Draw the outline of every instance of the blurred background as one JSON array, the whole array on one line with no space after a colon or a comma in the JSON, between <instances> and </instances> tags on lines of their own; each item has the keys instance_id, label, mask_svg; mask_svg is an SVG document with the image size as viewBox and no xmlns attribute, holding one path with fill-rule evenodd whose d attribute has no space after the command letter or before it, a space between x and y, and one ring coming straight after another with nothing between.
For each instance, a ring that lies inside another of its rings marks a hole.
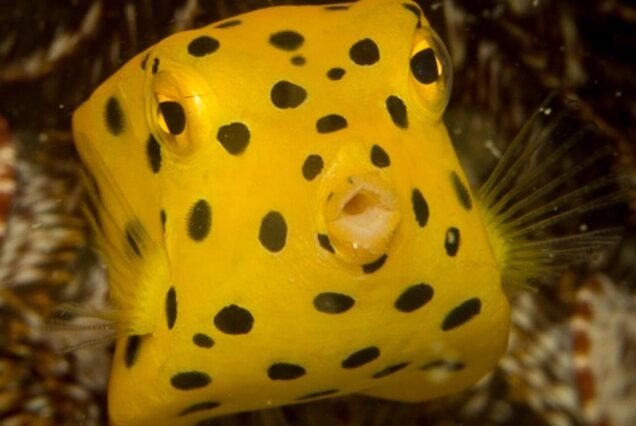
<instances>
[{"instance_id":1,"label":"blurred background","mask_svg":"<svg viewBox=\"0 0 636 426\"><path fill-rule=\"evenodd\" d=\"M74 344L76 331L53 331L45 325L58 305L71 302L93 306L103 305L106 295L104 271L90 246L91 235L81 213L83 192L78 178L79 164L70 133L71 113L99 84L133 56L168 35L254 9L279 4L327 4L333 2L242 0L127 1L123 0L0 0L0 425L106 425L105 390L113 344L101 344L63 354L57 350ZM220 425L636 425L636 237L633 204L626 203L589 220L623 226L623 240L609 252L567 272L552 283L513 296L513 326L508 354L493 373L464 394L424 404L400 404L356 396L221 418ZM550 93L579 98L577 112L615 152L603 169L634 177L636 144L636 7L625 0L445 0L419 2L451 54L454 75L452 97L444 119L474 188L479 187L514 136ZM584 143L567 159L571 165L591 154Z\"/></svg>"}]
</instances>

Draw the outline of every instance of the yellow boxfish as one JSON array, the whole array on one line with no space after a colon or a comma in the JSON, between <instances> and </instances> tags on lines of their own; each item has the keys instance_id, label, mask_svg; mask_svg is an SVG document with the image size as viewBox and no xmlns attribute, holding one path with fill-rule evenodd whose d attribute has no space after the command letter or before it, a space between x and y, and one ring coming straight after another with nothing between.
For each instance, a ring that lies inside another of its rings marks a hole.
<instances>
[{"instance_id":1,"label":"yellow boxfish","mask_svg":"<svg viewBox=\"0 0 636 426\"><path fill-rule=\"evenodd\" d=\"M421 401L457 392L475 383L493 368L506 349L511 310L505 290L550 266L545 250L558 245L564 256L577 257L612 238L596 232L536 242L524 240L539 216L506 215L500 201L507 181L505 160L479 196L473 196L441 118L449 97L451 74L449 55L415 3L399 0L365 0L326 6L283 6L254 11L199 29L175 34L138 55L100 86L73 115L73 134L85 169L89 199L86 209L109 276L110 310L98 314L112 324L117 340L108 392L109 414L113 425L203 425L214 416L353 393L406 402Z\"/></svg>"}]
</instances>

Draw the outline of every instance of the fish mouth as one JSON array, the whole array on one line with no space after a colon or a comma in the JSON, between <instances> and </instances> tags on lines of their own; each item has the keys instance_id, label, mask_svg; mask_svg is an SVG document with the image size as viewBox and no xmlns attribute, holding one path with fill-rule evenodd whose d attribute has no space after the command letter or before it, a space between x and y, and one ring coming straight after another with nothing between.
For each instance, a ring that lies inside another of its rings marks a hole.
<instances>
[{"instance_id":1,"label":"fish mouth","mask_svg":"<svg viewBox=\"0 0 636 426\"><path fill-rule=\"evenodd\" d=\"M346 260L356 263L363 264L373 261L385 254L392 239L401 217L398 207L398 201L394 191L389 184L376 173L368 173L360 175L349 176L330 193L324 210L327 235L337 253Z\"/></svg>"}]
</instances>

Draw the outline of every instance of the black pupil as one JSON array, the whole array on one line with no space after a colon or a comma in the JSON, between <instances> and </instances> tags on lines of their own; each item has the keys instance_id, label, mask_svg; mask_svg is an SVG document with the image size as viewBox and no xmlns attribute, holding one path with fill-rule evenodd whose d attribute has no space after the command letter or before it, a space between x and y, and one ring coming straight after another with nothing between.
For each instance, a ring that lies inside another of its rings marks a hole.
<instances>
[{"instance_id":1,"label":"black pupil","mask_svg":"<svg viewBox=\"0 0 636 426\"><path fill-rule=\"evenodd\" d=\"M159 104L160 111L166 124L170 134L177 135L182 133L185 127L186 120L185 117L185 113L182 106L179 103L171 101L166 101Z\"/></svg>"},{"instance_id":2,"label":"black pupil","mask_svg":"<svg viewBox=\"0 0 636 426\"><path fill-rule=\"evenodd\" d=\"M436 82L439 77L439 72L434 52L431 48L427 48L418 52L412 57L410 62L411 70L415 78L422 84L430 84Z\"/></svg>"}]
</instances>

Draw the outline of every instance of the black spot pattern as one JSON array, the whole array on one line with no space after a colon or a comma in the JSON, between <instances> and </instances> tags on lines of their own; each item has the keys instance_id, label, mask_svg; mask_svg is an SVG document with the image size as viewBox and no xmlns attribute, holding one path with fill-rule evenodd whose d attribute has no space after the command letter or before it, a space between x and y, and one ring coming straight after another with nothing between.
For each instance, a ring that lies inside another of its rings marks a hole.
<instances>
[{"instance_id":1,"label":"black spot pattern","mask_svg":"<svg viewBox=\"0 0 636 426\"><path fill-rule=\"evenodd\" d=\"M222 333L233 335L245 334L252 330L254 320L252 315L248 310L233 304L222 308L213 320L215 325Z\"/></svg>"},{"instance_id":2,"label":"black spot pattern","mask_svg":"<svg viewBox=\"0 0 636 426\"><path fill-rule=\"evenodd\" d=\"M136 362L141 342L141 336L137 335L132 335L127 338L125 347L124 352L124 363L127 368L131 368Z\"/></svg>"},{"instance_id":3,"label":"black spot pattern","mask_svg":"<svg viewBox=\"0 0 636 426\"><path fill-rule=\"evenodd\" d=\"M394 124L398 127L402 129L408 128L408 121L407 110L406 106L402 100L396 96L392 95L387 98L386 102L386 106L390 116Z\"/></svg>"},{"instance_id":4,"label":"black spot pattern","mask_svg":"<svg viewBox=\"0 0 636 426\"><path fill-rule=\"evenodd\" d=\"M395 373L403 369L408 366L411 362L404 362L396 364L387 367L375 373L372 377L375 379L377 379L385 377Z\"/></svg>"},{"instance_id":5,"label":"black spot pattern","mask_svg":"<svg viewBox=\"0 0 636 426\"><path fill-rule=\"evenodd\" d=\"M165 227L167 219L167 215L165 210L161 208L160 213L160 220L163 232L164 230L165 232Z\"/></svg>"},{"instance_id":6,"label":"black spot pattern","mask_svg":"<svg viewBox=\"0 0 636 426\"><path fill-rule=\"evenodd\" d=\"M197 57L201 57L207 55L216 51L220 47L219 41L209 36L200 36L191 41L188 45L188 53L193 56Z\"/></svg>"},{"instance_id":7,"label":"black spot pattern","mask_svg":"<svg viewBox=\"0 0 636 426\"><path fill-rule=\"evenodd\" d=\"M412 312L422 307L430 301L434 295L434 291L432 287L424 283L420 283L409 287L401 294L395 302L394 305L397 310L407 313Z\"/></svg>"},{"instance_id":8,"label":"black spot pattern","mask_svg":"<svg viewBox=\"0 0 636 426\"><path fill-rule=\"evenodd\" d=\"M419 369L423 370L444 369L448 371L459 371L465 368L465 364L459 361L454 361L437 360L430 362L423 365Z\"/></svg>"},{"instance_id":9,"label":"black spot pattern","mask_svg":"<svg viewBox=\"0 0 636 426\"><path fill-rule=\"evenodd\" d=\"M418 21L421 19L421 11L419 7L414 4L410 3L403 3L403 7L407 10L411 12L417 17Z\"/></svg>"},{"instance_id":10,"label":"black spot pattern","mask_svg":"<svg viewBox=\"0 0 636 426\"><path fill-rule=\"evenodd\" d=\"M327 75L328 79L335 81L342 79L346 72L343 68L335 67L328 70Z\"/></svg>"},{"instance_id":11,"label":"black spot pattern","mask_svg":"<svg viewBox=\"0 0 636 426\"><path fill-rule=\"evenodd\" d=\"M297 379L305 375L306 371L303 367L295 364L285 363L275 363L269 367L267 372L268 376L271 380L292 380Z\"/></svg>"},{"instance_id":12,"label":"black spot pattern","mask_svg":"<svg viewBox=\"0 0 636 426\"><path fill-rule=\"evenodd\" d=\"M146 146L146 152L148 159L149 164L152 172L156 174L160 171L162 159L161 154L161 147L152 134L149 136Z\"/></svg>"},{"instance_id":13,"label":"black spot pattern","mask_svg":"<svg viewBox=\"0 0 636 426\"><path fill-rule=\"evenodd\" d=\"M388 256L385 254L378 258L377 260L370 263L362 266L363 272L368 274L372 273L376 271L382 267L386 261Z\"/></svg>"},{"instance_id":14,"label":"black spot pattern","mask_svg":"<svg viewBox=\"0 0 636 426\"><path fill-rule=\"evenodd\" d=\"M315 308L319 311L324 313L335 314L344 313L354 306L355 300L351 297L347 295L333 292L326 292L320 294L315 297L313 303Z\"/></svg>"},{"instance_id":15,"label":"black spot pattern","mask_svg":"<svg viewBox=\"0 0 636 426\"><path fill-rule=\"evenodd\" d=\"M290 61L291 61L292 64L297 66L301 66L306 64L306 58L300 55L295 55L297 56L293 56Z\"/></svg>"},{"instance_id":16,"label":"black spot pattern","mask_svg":"<svg viewBox=\"0 0 636 426\"><path fill-rule=\"evenodd\" d=\"M421 192L417 189L413 189L411 200L416 221L420 227L424 227L427 223L429 218L429 208L427 203Z\"/></svg>"},{"instance_id":17,"label":"black spot pattern","mask_svg":"<svg viewBox=\"0 0 636 426\"><path fill-rule=\"evenodd\" d=\"M287 226L282 214L276 211L270 211L262 220L259 232L259 239L264 248L272 252L280 252L284 247L286 242L287 232Z\"/></svg>"},{"instance_id":18,"label":"black spot pattern","mask_svg":"<svg viewBox=\"0 0 636 426\"><path fill-rule=\"evenodd\" d=\"M459 201L463 208L467 210L471 210L472 206L472 200L469 192L467 188L463 183L459 177L456 172L452 171L451 174L451 181L457 197Z\"/></svg>"},{"instance_id":19,"label":"black spot pattern","mask_svg":"<svg viewBox=\"0 0 636 426\"><path fill-rule=\"evenodd\" d=\"M178 373L171 378L171 385L175 388L181 390L191 390L201 388L206 386L211 383L212 380L210 376L206 373L198 371L190 371L188 372L184 372Z\"/></svg>"},{"instance_id":20,"label":"black spot pattern","mask_svg":"<svg viewBox=\"0 0 636 426\"><path fill-rule=\"evenodd\" d=\"M320 155L312 154L307 157L303 164L302 168L302 172L303 176L307 181L311 181L317 177L323 169L324 165L324 161Z\"/></svg>"},{"instance_id":21,"label":"black spot pattern","mask_svg":"<svg viewBox=\"0 0 636 426\"><path fill-rule=\"evenodd\" d=\"M134 254L138 257L142 256L140 245L140 238L139 231L137 227L138 225L134 221L129 223L126 227L125 231L125 235L126 241L128 245L132 250Z\"/></svg>"},{"instance_id":22,"label":"black spot pattern","mask_svg":"<svg viewBox=\"0 0 636 426\"><path fill-rule=\"evenodd\" d=\"M175 135L181 134L185 128L186 122L185 112L182 106L178 102L170 101L160 102L159 107L161 114L170 134Z\"/></svg>"},{"instance_id":23,"label":"black spot pattern","mask_svg":"<svg viewBox=\"0 0 636 426\"><path fill-rule=\"evenodd\" d=\"M330 6L325 6L324 9L328 11L341 11L348 10L350 6L346 5L328 5Z\"/></svg>"},{"instance_id":24,"label":"black spot pattern","mask_svg":"<svg viewBox=\"0 0 636 426\"><path fill-rule=\"evenodd\" d=\"M390 166L391 162L389 156L383 148L377 145L373 145L371 150L370 157L372 164L379 168L384 168Z\"/></svg>"},{"instance_id":25,"label":"black spot pattern","mask_svg":"<svg viewBox=\"0 0 636 426\"><path fill-rule=\"evenodd\" d=\"M152 73L155 74L157 73L159 68L160 62L159 58L154 58L153 63L152 69Z\"/></svg>"},{"instance_id":26,"label":"black spot pattern","mask_svg":"<svg viewBox=\"0 0 636 426\"><path fill-rule=\"evenodd\" d=\"M351 369L360 367L373 361L380 356L380 351L376 346L371 346L355 352L348 356L341 364L343 368L347 369Z\"/></svg>"},{"instance_id":27,"label":"black spot pattern","mask_svg":"<svg viewBox=\"0 0 636 426\"><path fill-rule=\"evenodd\" d=\"M304 400L321 397L329 395L333 395L339 391L336 389L328 389L330 390L326 390L314 392L303 396L297 399L298 400Z\"/></svg>"},{"instance_id":28,"label":"black spot pattern","mask_svg":"<svg viewBox=\"0 0 636 426\"><path fill-rule=\"evenodd\" d=\"M149 58L150 53L147 53L144 57L141 62L141 66L142 70L145 70L147 65L147 62Z\"/></svg>"},{"instance_id":29,"label":"black spot pattern","mask_svg":"<svg viewBox=\"0 0 636 426\"><path fill-rule=\"evenodd\" d=\"M416 80L423 84L430 84L436 82L440 78L434 51L429 47L418 52L411 58L410 65L411 71Z\"/></svg>"},{"instance_id":30,"label":"black spot pattern","mask_svg":"<svg viewBox=\"0 0 636 426\"><path fill-rule=\"evenodd\" d=\"M245 150L249 143L250 139L250 132L248 128L245 124L238 122L234 122L220 127L217 133L217 139L225 149L229 153L233 155L239 155Z\"/></svg>"},{"instance_id":31,"label":"black spot pattern","mask_svg":"<svg viewBox=\"0 0 636 426\"><path fill-rule=\"evenodd\" d=\"M105 119L107 127L110 133L116 136L120 135L124 129L124 118L123 111L119 102L116 97L110 97L106 103L105 110Z\"/></svg>"},{"instance_id":32,"label":"black spot pattern","mask_svg":"<svg viewBox=\"0 0 636 426\"><path fill-rule=\"evenodd\" d=\"M454 257L457 253L459 249L460 243L460 232L456 227L452 227L447 230L445 238L445 249L448 256Z\"/></svg>"},{"instance_id":33,"label":"black spot pattern","mask_svg":"<svg viewBox=\"0 0 636 426\"><path fill-rule=\"evenodd\" d=\"M278 81L272 88L270 95L270 99L275 106L282 109L289 108L295 108L301 105L305 100L307 96L306 90L302 87L288 81Z\"/></svg>"},{"instance_id":34,"label":"black spot pattern","mask_svg":"<svg viewBox=\"0 0 636 426\"><path fill-rule=\"evenodd\" d=\"M177 315L177 301L175 288L171 287L168 291L166 295L165 307L166 313L166 319L168 328L171 329L174 327L176 321Z\"/></svg>"},{"instance_id":35,"label":"black spot pattern","mask_svg":"<svg viewBox=\"0 0 636 426\"><path fill-rule=\"evenodd\" d=\"M287 51L292 51L296 50L302 46L304 39L302 35L294 31L285 30L275 33L271 35L269 40L272 45L277 48Z\"/></svg>"},{"instance_id":36,"label":"black spot pattern","mask_svg":"<svg viewBox=\"0 0 636 426\"><path fill-rule=\"evenodd\" d=\"M220 29L224 28L228 28L236 26L241 24L243 22L239 19L232 19L234 20L229 20L219 24L214 28L220 28Z\"/></svg>"},{"instance_id":37,"label":"black spot pattern","mask_svg":"<svg viewBox=\"0 0 636 426\"><path fill-rule=\"evenodd\" d=\"M210 348L214 346L214 340L209 336L205 334L201 333L196 333L193 337L193 343L197 346L203 348Z\"/></svg>"},{"instance_id":38,"label":"black spot pattern","mask_svg":"<svg viewBox=\"0 0 636 426\"><path fill-rule=\"evenodd\" d=\"M377 44L372 40L368 38L356 42L350 49L349 55L353 62L359 65L366 66L374 64L379 61L380 57L379 50Z\"/></svg>"},{"instance_id":39,"label":"black spot pattern","mask_svg":"<svg viewBox=\"0 0 636 426\"><path fill-rule=\"evenodd\" d=\"M481 309L481 302L479 298L472 298L465 301L451 310L446 316L443 321L441 327L444 332L460 326L464 324L480 313Z\"/></svg>"},{"instance_id":40,"label":"black spot pattern","mask_svg":"<svg viewBox=\"0 0 636 426\"><path fill-rule=\"evenodd\" d=\"M221 403L214 401L205 401L198 403L194 404L183 410L179 414L179 416L184 416L189 414L213 409L219 406Z\"/></svg>"},{"instance_id":41,"label":"black spot pattern","mask_svg":"<svg viewBox=\"0 0 636 426\"><path fill-rule=\"evenodd\" d=\"M317 120L316 127L317 131L322 134L334 132L342 129L346 128L348 123L345 118L339 115L335 114L331 114L320 118Z\"/></svg>"},{"instance_id":42,"label":"black spot pattern","mask_svg":"<svg viewBox=\"0 0 636 426\"><path fill-rule=\"evenodd\" d=\"M202 241L208 234L211 227L212 215L211 208L206 200L200 199L191 208L187 218L187 230L190 238L195 241Z\"/></svg>"},{"instance_id":43,"label":"black spot pattern","mask_svg":"<svg viewBox=\"0 0 636 426\"><path fill-rule=\"evenodd\" d=\"M321 247L326 250L332 253L336 253L333 247L330 242L328 235L324 234L318 234L318 241Z\"/></svg>"}]
</instances>

